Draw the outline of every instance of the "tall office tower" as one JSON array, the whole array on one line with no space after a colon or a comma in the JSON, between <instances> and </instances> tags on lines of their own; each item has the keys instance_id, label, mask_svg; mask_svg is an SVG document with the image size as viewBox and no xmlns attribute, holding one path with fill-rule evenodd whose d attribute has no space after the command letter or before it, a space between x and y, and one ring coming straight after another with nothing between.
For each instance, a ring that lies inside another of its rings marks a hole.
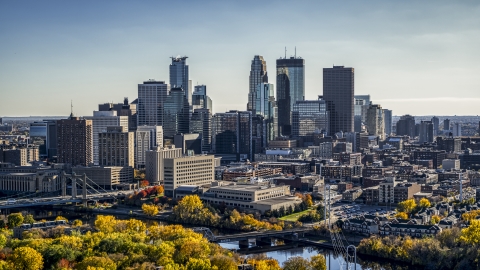
<instances>
[{"instance_id":1,"label":"tall office tower","mask_svg":"<svg viewBox=\"0 0 480 270\"><path fill-rule=\"evenodd\" d=\"M453 125L453 129L452 133L454 137L461 137L462 135L461 127L461 123L454 123Z\"/></svg>"},{"instance_id":2,"label":"tall office tower","mask_svg":"<svg viewBox=\"0 0 480 270\"><path fill-rule=\"evenodd\" d=\"M216 156L221 156L224 163L249 159L252 160L252 114L248 111L238 111L232 110L225 113L218 113L213 116L212 123L212 150L214 150Z\"/></svg>"},{"instance_id":3,"label":"tall office tower","mask_svg":"<svg viewBox=\"0 0 480 270\"><path fill-rule=\"evenodd\" d=\"M190 120L190 133L197 133L202 135L202 152L211 152L212 136L212 115L210 110L206 109L195 109Z\"/></svg>"},{"instance_id":4,"label":"tall office tower","mask_svg":"<svg viewBox=\"0 0 480 270\"><path fill-rule=\"evenodd\" d=\"M354 95L354 128L355 132L361 132L362 130L362 123L366 123L366 112L371 101L370 100L370 95Z\"/></svg>"},{"instance_id":5,"label":"tall office tower","mask_svg":"<svg viewBox=\"0 0 480 270\"><path fill-rule=\"evenodd\" d=\"M262 120L260 134L261 132L261 147L262 149L268 146L268 143L272 140L274 140L277 135L277 124L278 120L277 115L277 108L274 95L274 85L266 83L259 83L255 92L255 115L252 111L252 116L261 116Z\"/></svg>"},{"instance_id":6,"label":"tall office tower","mask_svg":"<svg viewBox=\"0 0 480 270\"><path fill-rule=\"evenodd\" d=\"M163 148L163 128L160 126L138 126L135 135L135 168L143 168L145 165L145 152L149 150L154 149L158 147Z\"/></svg>"},{"instance_id":7,"label":"tall office tower","mask_svg":"<svg viewBox=\"0 0 480 270\"><path fill-rule=\"evenodd\" d=\"M163 115L164 113L164 104L170 91L170 86L163 81L158 81L150 80L138 85L138 93L137 116L137 126L162 126L164 123Z\"/></svg>"},{"instance_id":8,"label":"tall office tower","mask_svg":"<svg viewBox=\"0 0 480 270\"><path fill-rule=\"evenodd\" d=\"M109 103L99 104L98 107L98 111L116 111L116 115L119 116L128 116L129 121L128 122L128 130L130 131L134 131L136 130L137 122L137 100L133 101L135 102L129 103L129 102L127 97L125 97L123 103Z\"/></svg>"},{"instance_id":9,"label":"tall office tower","mask_svg":"<svg viewBox=\"0 0 480 270\"><path fill-rule=\"evenodd\" d=\"M50 160L55 159L53 158L57 156L57 125L55 120L49 120L45 121L47 125L47 129L46 144L47 155Z\"/></svg>"},{"instance_id":10,"label":"tall office tower","mask_svg":"<svg viewBox=\"0 0 480 270\"><path fill-rule=\"evenodd\" d=\"M433 121L421 121L420 125L419 136L419 143L430 143L434 141L434 126L432 122Z\"/></svg>"},{"instance_id":11,"label":"tall office tower","mask_svg":"<svg viewBox=\"0 0 480 270\"><path fill-rule=\"evenodd\" d=\"M403 135L407 135L414 139L415 135L415 119L413 116L409 115L403 115L405 116L401 116L399 120L396 124L396 135L403 136Z\"/></svg>"},{"instance_id":12,"label":"tall office tower","mask_svg":"<svg viewBox=\"0 0 480 270\"><path fill-rule=\"evenodd\" d=\"M443 123L443 130L446 131L450 130L450 121L449 119L445 119Z\"/></svg>"},{"instance_id":13,"label":"tall office tower","mask_svg":"<svg viewBox=\"0 0 480 270\"><path fill-rule=\"evenodd\" d=\"M433 132L434 136L438 135L439 133L439 118L435 116L433 117L432 117L431 121L433 125L433 130L434 128Z\"/></svg>"},{"instance_id":14,"label":"tall office tower","mask_svg":"<svg viewBox=\"0 0 480 270\"><path fill-rule=\"evenodd\" d=\"M294 108L292 114L292 137L295 138L301 139L305 145L311 145L314 141L315 137L321 134L327 135L329 127L329 115L326 109L326 102L320 98L317 100L308 100L298 101L294 104Z\"/></svg>"},{"instance_id":15,"label":"tall office tower","mask_svg":"<svg viewBox=\"0 0 480 270\"><path fill-rule=\"evenodd\" d=\"M87 166L93 163L93 129L91 120L81 119L77 117L70 116L68 119L57 120L56 124L57 128L57 162L70 164L73 166L81 165L82 166Z\"/></svg>"},{"instance_id":16,"label":"tall office tower","mask_svg":"<svg viewBox=\"0 0 480 270\"><path fill-rule=\"evenodd\" d=\"M189 83L189 67L186 62L187 56L182 57L178 56L176 57L171 57L172 61L170 68L170 86L173 88L181 88L184 90L184 94L187 98L188 104L192 104L192 94L191 83Z\"/></svg>"},{"instance_id":17,"label":"tall office tower","mask_svg":"<svg viewBox=\"0 0 480 270\"><path fill-rule=\"evenodd\" d=\"M193 110L198 109L208 109L212 112L213 111L213 107L211 98L207 95L206 86L204 85L197 85L192 95L192 104Z\"/></svg>"},{"instance_id":18,"label":"tall office tower","mask_svg":"<svg viewBox=\"0 0 480 270\"><path fill-rule=\"evenodd\" d=\"M268 83L268 79L266 62L263 58L263 56L255 55L252 61L251 65L251 69L249 79L249 88L247 108L248 111L252 111L254 116L255 114L256 107L255 109L256 92L258 84L263 83Z\"/></svg>"},{"instance_id":19,"label":"tall office tower","mask_svg":"<svg viewBox=\"0 0 480 270\"><path fill-rule=\"evenodd\" d=\"M344 132L350 132L354 131L354 68L341 66L333 66L333 68L323 68L323 97L327 104L327 111L329 111L330 121L329 120L330 128L329 130L332 135L341 131Z\"/></svg>"},{"instance_id":20,"label":"tall office tower","mask_svg":"<svg viewBox=\"0 0 480 270\"><path fill-rule=\"evenodd\" d=\"M304 100L305 94L305 73L304 69L305 65L305 60L296 56L294 57L277 59L276 64L277 101L278 113L278 136L290 136L291 132L292 118L291 114L295 102Z\"/></svg>"},{"instance_id":21,"label":"tall office tower","mask_svg":"<svg viewBox=\"0 0 480 270\"><path fill-rule=\"evenodd\" d=\"M128 116L117 116L117 111L113 110L113 111L93 111L93 117L91 116L84 117L84 118L92 121L93 131L93 163L97 166L99 163L99 133L107 131L107 127L116 126L121 126L124 132L128 131L129 120Z\"/></svg>"},{"instance_id":22,"label":"tall office tower","mask_svg":"<svg viewBox=\"0 0 480 270\"><path fill-rule=\"evenodd\" d=\"M366 123L368 134L371 135L377 136L381 139L379 140L384 140L385 138L385 129L384 112L381 106L376 104L375 105L371 104L368 108L367 110L366 119Z\"/></svg>"},{"instance_id":23,"label":"tall office tower","mask_svg":"<svg viewBox=\"0 0 480 270\"><path fill-rule=\"evenodd\" d=\"M163 136L169 138L173 138L176 134L185 133L189 133L189 104L186 98L184 90L181 88L172 88L164 104L164 115Z\"/></svg>"},{"instance_id":24,"label":"tall office tower","mask_svg":"<svg viewBox=\"0 0 480 270\"><path fill-rule=\"evenodd\" d=\"M146 155L145 171L146 177L150 182L150 184L159 185L164 183L164 159L169 158L177 158L182 156L182 148L176 148L172 146L164 148L158 147L154 149L146 151Z\"/></svg>"},{"instance_id":25,"label":"tall office tower","mask_svg":"<svg viewBox=\"0 0 480 270\"><path fill-rule=\"evenodd\" d=\"M98 134L98 139L99 149L98 153L99 163L100 166L109 166L134 167L134 133L126 131L124 127L120 126L114 126L110 127L107 127L106 131L103 131Z\"/></svg>"},{"instance_id":26,"label":"tall office tower","mask_svg":"<svg viewBox=\"0 0 480 270\"><path fill-rule=\"evenodd\" d=\"M385 136L387 137L391 135L392 133L392 125L393 119L392 110L384 109L383 111L384 115L385 131Z\"/></svg>"}]
</instances>

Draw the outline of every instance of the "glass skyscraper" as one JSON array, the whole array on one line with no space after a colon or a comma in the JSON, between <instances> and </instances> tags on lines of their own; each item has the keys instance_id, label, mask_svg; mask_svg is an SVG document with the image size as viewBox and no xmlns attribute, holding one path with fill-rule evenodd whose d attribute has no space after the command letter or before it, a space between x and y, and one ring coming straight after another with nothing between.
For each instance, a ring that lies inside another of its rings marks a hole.
<instances>
[{"instance_id":1,"label":"glass skyscraper","mask_svg":"<svg viewBox=\"0 0 480 270\"><path fill-rule=\"evenodd\" d=\"M264 148L268 146L268 143L272 140L274 140L277 135L277 109L274 94L274 84L262 83L257 86L255 97L255 101L256 115L254 115L255 121L253 129L254 133L255 140L257 141L255 149L255 152L263 151Z\"/></svg>"},{"instance_id":2,"label":"glass skyscraper","mask_svg":"<svg viewBox=\"0 0 480 270\"><path fill-rule=\"evenodd\" d=\"M197 133L202 135L202 152L211 152L212 136L212 115L210 110L206 109L195 109L191 117L190 122L190 133Z\"/></svg>"},{"instance_id":3,"label":"glass skyscraper","mask_svg":"<svg viewBox=\"0 0 480 270\"><path fill-rule=\"evenodd\" d=\"M164 105L164 126L163 124L164 137L173 138L174 135L182 133L186 134L189 133L189 105L185 96L183 88L172 88L169 96L168 96Z\"/></svg>"},{"instance_id":4,"label":"glass skyscraper","mask_svg":"<svg viewBox=\"0 0 480 270\"><path fill-rule=\"evenodd\" d=\"M172 62L169 68L170 74L170 86L173 88L182 88L184 91L187 98L189 104L191 104L192 98L192 89L190 89L189 78L189 67L186 62L187 56L182 57L178 56L176 57L171 57Z\"/></svg>"},{"instance_id":5,"label":"glass skyscraper","mask_svg":"<svg viewBox=\"0 0 480 270\"><path fill-rule=\"evenodd\" d=\"M326 107L326 102L320 98L317 100L308 100L298 101L294 104L294 108L292 114L292 137L297 138L301 138L304 143L313 142L314 136L318 134L328 134L329 123L328 114Z\"/></svg>"},{"instance_id":6,"label":"glass skyscraper","mask_svg":"<svg viewBox=\"0 0 480 270\"><path fill-rule=\"evenodd\" d=\"M252 111L254 116L255 114L256 107L255 109L255 105L256 96L255 98L256 91L258 84L263 83L268 83L268 79L266 62L263 58L263 56L255 55L252 61L251 65L251 69L249 79L249 88L247 108L248 111Z\"/></svg>"},{"instance_id":7,"label":"glass skyscraper","mask_svg":"<svg viewBox=\"0 0 480 270\"><path fill-rule=\"evenodd\" d=\"M238 111L232 110L225 113L218 113L213 116L212 127L213 131L212 138L213 149L215 154L222 157L222 162L246 160L247 159L252 159L252 114L248 111Z\"/></svg>"},{"instance_id":8,"label":"glass skyscraper","mask_svg":"<svg viewBox=\"0 0 480 270\"><path fill-rule=\"evenodd\" d=\"M287 136L291 135L291 131L292 119L291 114L295 102L304 100L305 92L304 68L305 64L305 60L297 56L293 57L281 59L277 59L276 64L277 99L278 115L278 131L280 136Z\"/></svg>"},{"instance_id":9,"label":"glass skyscraper","mask_svg":"<svg viewBox=\"0 0 480 270\"><path fill-rule=\"evenodd\" d=\"M332 134L342 131L343 132L354 132L354 68L341 66L333 66L333 68L323 68L323 97L327 104L327 110L329 111L330 119L329 123L330 127L329 132Z\"/></svg>"},{"instance_id":10,"label":"glass skyscraper","mask_svg":"<svg viewBox=\"0 0 480 270\"><path fill-rule=\"evenodd\" d=\"M163 112L164 114L164 102L166 101L168 94L170 90L170 86L163 81L159 81L149 80L151 81L146 81L142 84L138 84L138 94L137 117L137 126L164 126Z\"/></svg>"},{"instance_id":11,"label":"glass skyscraper","mask_svg":"<svg viewBox=\"0 0 480 270\"><path fill-rule=\"evenodd\" d=\"M192 95L192 103L191 103L193 110L198 109L209 109L211 113L213 109L212 102L212 101L208 95L207 97L207 90L206 85L198 85L194 87L194 91Z\"/></svg>"}]
</instances>

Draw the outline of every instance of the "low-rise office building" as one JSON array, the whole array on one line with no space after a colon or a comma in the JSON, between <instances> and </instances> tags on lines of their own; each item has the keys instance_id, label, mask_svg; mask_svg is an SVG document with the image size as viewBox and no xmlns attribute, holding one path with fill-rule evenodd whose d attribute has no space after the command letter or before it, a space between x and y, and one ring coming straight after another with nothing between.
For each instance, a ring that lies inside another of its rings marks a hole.
<instances>
[{"instance_id":1,"label":"low-rise office building","mask_svg":"<svg viewBox=\"0 0 480 270\"><path fill-rule=\"evenodd\" d=\"M105 189L111 189L118 185L122 183L131 182L133 179L133 167L108 166L104 167L96 166L94 167L73 167L71 171L78 175L82 175L84 174L93 182Z\"/></svg>"}]
</instances>

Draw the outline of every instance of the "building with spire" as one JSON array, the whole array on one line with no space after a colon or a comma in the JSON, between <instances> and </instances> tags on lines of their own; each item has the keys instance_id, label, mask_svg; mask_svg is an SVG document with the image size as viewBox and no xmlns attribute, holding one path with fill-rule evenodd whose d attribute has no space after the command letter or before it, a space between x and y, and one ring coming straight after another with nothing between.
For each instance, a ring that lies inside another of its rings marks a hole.
<instances>
[{"instance_id":1,"label":"building with spire","mask_svg":"<svg viewBox=\"0 0 480 270\"><path fill-rule=\"evenodd\" d=\"M249 79L249 88L247 108L248 111L252 111L254 116L256 114L255 109L256 111L256 102L255 104L257 87L261 83L268 83L268 79L266 62L263 57L259 55L255 55L252 61L251 65L251 69Z\"/></svg>"},{"instance_id":2,"label":"building with spire","mask_svg":"<svg viewBox=\"0 0 480 270\"><path fill-rule=\"evenodd\" d=\"M188 104L192 104L192 90L190 86L189 77L189 67L186 62L187 56L182 57L178 56L176 57L171 57L172 61L169 68L170 74L170 84L171 88L182 88L187 99L188 100Z\"/></svg>"}]
</instances>

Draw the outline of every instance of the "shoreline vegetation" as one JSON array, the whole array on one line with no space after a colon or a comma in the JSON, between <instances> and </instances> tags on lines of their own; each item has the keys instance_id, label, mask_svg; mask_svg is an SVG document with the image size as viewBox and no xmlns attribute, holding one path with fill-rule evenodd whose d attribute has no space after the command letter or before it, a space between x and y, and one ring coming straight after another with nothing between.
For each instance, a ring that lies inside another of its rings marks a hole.
<instances>
[{"instance_id":1,"label":"shoreline vegetation","mask_svg":"<svg viewBox=\"0 0 480 270\"><path fill-rule=\"evenodd\" d=\"M0 230L0 270L25 270L58 269L67 270L73 269L86 270L152 270L159 266L164 266L166 270L236 270L238 265L245 262L252 265L256 265L258 270L290 270L294 269L317 270L326 270L326 263L324 255L316 255L308 259L297 257L290 257L281 268L276 260L259 255L247 256L241 256L221 247L215 243L211 243L202 235L180 225L161 225L155 224L148 226L144 222L135 219L121 220L111 216L98 215L93 229L83 225L79 220L73 221L71 227L60 226L44 230L38 229L32 229L23 232L22 239L14 238L12 229L21 225L26 219L19 213L9 215L7 226Z\"/></svg>"}]
</instances>

